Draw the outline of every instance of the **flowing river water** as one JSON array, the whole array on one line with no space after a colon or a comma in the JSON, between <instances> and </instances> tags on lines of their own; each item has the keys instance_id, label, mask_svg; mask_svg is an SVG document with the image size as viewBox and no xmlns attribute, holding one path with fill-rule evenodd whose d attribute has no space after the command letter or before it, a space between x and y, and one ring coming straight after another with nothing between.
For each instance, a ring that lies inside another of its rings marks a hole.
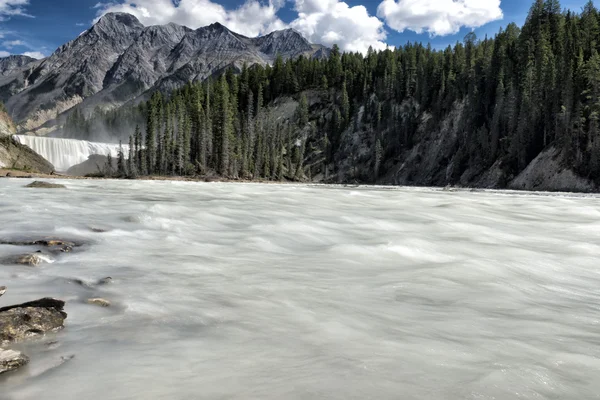
<instances>
[{"instance_id":1,"label":"flowing river water","mask_svg":"<svg viewBox=\"0 0 600 400\"><path fill-rule=\"evenodd\" d=\"M8 287L0 306L51 296L67 301L65 330L14 347L30 355L30 365L0 378L0 400L51 399L172 399L594 399L600 396L600 205L598 196L370 188L287 185L82 180L64 181L67 190L26 189L27 180L4 179L0 180L0 239L54 237L81 241L86 244L37 268L0 264L0 284ZM111 285L89 288L74 283L73 278L92 283L109 275L115 280ZM109 309L86 304L89 297L101 297L113 302ZM23 247L0 245L1 256L23 253Z\"/></svg>"}]
</instances>

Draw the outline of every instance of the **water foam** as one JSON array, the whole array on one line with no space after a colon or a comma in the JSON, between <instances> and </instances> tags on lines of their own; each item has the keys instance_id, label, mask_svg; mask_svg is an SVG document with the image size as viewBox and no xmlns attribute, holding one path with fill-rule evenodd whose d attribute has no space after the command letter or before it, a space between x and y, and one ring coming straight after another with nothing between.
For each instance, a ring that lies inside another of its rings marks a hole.
<instances>
[{"instance_id":1,"label":"water foam","mask_svg":"<svg viewBox=\"0 0 600 400\"><path fill-rule=\"evenodd\" d=\"M110 153L113 158L118 157L119 145L115 144L91 142L83 140L41 137L26 135L14 135L14 138L20 143L29 147L48 161L54 166L56 170L62 172L66 171L71 167L86 161L92 155L102 155L106 156ZM129 149L128 145L123 145L123 152L127 157Z\"/></svg>"}]
</instances>

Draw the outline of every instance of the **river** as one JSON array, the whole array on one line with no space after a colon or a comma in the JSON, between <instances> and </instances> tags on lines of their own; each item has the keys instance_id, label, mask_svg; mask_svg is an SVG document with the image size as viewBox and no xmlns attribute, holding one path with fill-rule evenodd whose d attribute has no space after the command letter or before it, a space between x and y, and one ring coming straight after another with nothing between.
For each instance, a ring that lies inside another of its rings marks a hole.
<instances>
[{"instance_id":1,"label":"river","mask_svg":"<svg viewBox=\"0 0 600 400\"><path fill-rule=\"evenodd\" d=\"M86 244L37 268L0 264L0 284L8 287L0 306L51 296L67 301L65 330L15 347L31 356L30 366L0 377L0 400L53 399L67 400L146 399L594 399L600 394L600 208L598 196L504 192L452 192L429 189L136 181L67 180L67 190L26 189L29 180L1 179L0 184L0 238L49 237L80 240ZM90 283L107 276L113 277L113 284L89 289L73 283L74 277ZM101 297L113 302L109 309L86 304L89 297ZM24 248L0 245L0 255L23 253ZM62 357L75 357L57 367Z\"/></svg>"}]
</instances>

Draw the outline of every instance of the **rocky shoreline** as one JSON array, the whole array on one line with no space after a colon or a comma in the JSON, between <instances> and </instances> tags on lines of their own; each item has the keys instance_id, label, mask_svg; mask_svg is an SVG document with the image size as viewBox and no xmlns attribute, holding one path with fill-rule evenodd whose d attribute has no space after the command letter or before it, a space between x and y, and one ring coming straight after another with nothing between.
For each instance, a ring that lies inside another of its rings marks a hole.
<instances>
[{"instance_id":1,"label":"rocky shoreline","mask_svg":"<svg viewBox=\"0 0 600 400\"><path fill-rule=\"evenodd\" d=\"M14 371L21 368L35 360L35 355L31 357L12 347L13 344L22 343L42 337L50 333L58 332L65 328L65 321L67 317L65 310L65 301L49 297L7 306L0 306L0 375ZM34 247L34 252L5 258L0 261L1 265L25 265L29 267L38 267L46 262L52 254L59 254L70 253L84 244L80 242L49 238L30 240L4 240L0 239L0 245L20 247ZM111 307L111 301L96 296L81 300L83 303L103 307ZM74 279L73 282L89 288L112 283L112 277L105 277L92 284L87 283L80 279ZM61 364L73 358L75 355L61 356ZM6 294L9 289L5 286L0 286L0 297Z\"/></svg>"}]
</instances>

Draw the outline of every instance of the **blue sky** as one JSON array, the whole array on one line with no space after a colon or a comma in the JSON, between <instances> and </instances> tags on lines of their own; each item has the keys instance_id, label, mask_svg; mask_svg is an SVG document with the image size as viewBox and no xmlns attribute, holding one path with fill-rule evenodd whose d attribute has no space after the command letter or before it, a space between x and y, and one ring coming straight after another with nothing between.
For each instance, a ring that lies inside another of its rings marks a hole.
<instances>
[{"instance_id":1,"label":"blue sky","mask_svg":"<svg viewBox=\"0 0 600 400\"><path fill-rule=\"evenodd\" d=\"M57 47L73 39L92 24L95 18L105 12L114 11L132 12L146 25L175 22L195 28L218 20L235 31L252 36L291 26L302 33L313 42L326 44L339 43L344 50L364 51L370 44L377 48L402 45L408 41L430 42L436 48L442 48L461 39L473 29L479 37L492 35L511 21L522 25L532 0L290 0L64 0L0 0L0 55L27 53L38 57L50 55ZM566 8L580 10L586 0L568 0L561 3Z\"/></svg>"}]
</instances>

